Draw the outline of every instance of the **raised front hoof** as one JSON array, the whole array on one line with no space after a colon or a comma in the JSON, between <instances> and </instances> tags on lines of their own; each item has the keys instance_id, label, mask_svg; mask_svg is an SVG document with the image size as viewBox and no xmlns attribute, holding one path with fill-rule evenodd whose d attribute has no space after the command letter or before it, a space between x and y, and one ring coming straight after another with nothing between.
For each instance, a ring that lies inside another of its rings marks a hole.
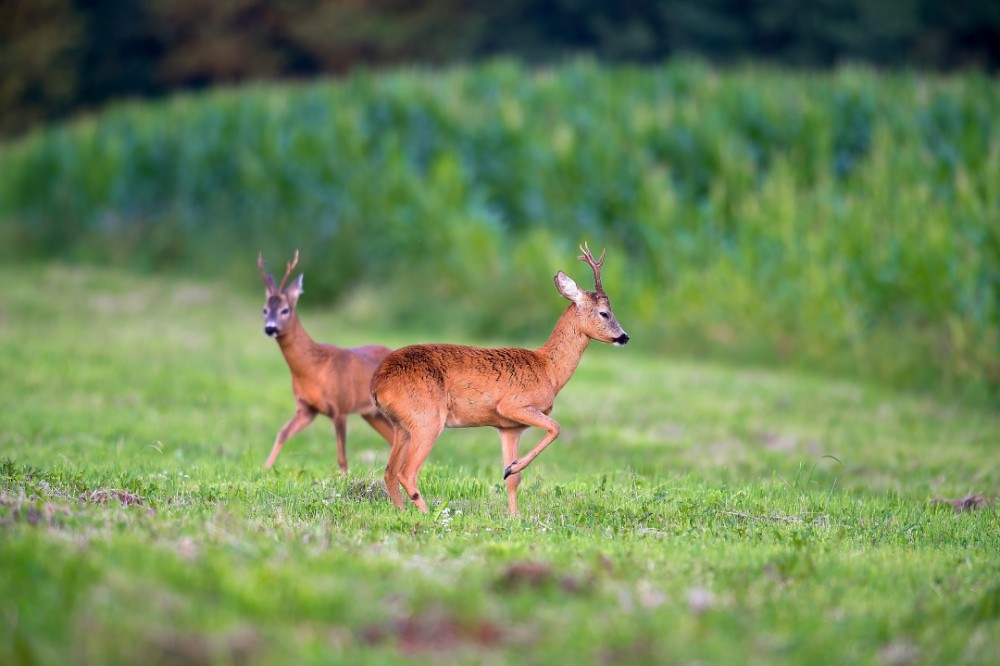
<instances>
[{"instance_id":1,"label":"raised front hoof","mask_svg":"<svg viewBox=\"0 0 1000 666\"><path fill-rule=\"evenodd\" d=\"M517 470L512 469L519 463L516 459L506 468L504 472L503 479L505 480L512 474L517 473Z\"/></svg>"},{"instance_id":2,"label":"raised front hoof","mask_svg":"<svg viewBox=\"0 0 1000 666\"><path fill-rule=\"evenodd\" d=\"M414 492L409 494L409 497L416 507L421 513L428 513L429 510L425 501L422 497L419 492Z\"/></svg>"}]
</instances>

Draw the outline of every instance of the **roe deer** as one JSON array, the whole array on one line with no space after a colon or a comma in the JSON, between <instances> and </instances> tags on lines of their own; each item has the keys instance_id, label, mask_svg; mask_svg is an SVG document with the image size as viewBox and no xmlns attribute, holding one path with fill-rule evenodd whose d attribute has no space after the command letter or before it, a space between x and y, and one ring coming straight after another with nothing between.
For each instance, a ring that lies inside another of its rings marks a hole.
<instances>
[{"instance_id":1,"label":"roe deer","mask_svg":"<svg viewBox=\"0 0 1000 666\"><path fill-rule=\"evenodd\" d=\"M343 474L347 474L346 443L346 419L348 414L358 413L391 444L393 435L391 425L378 411L372 400L369 389L371 376L380 361L393 350L383 346L373 345L351 348L342 348L313 341L300 322L295 308L303 289L303 274L286 287L286 281L299 260L297 249L293 261L287 265L286 273L280 284L276 287L274 277L265 271L261 253L258 258L258 268L266 286L266 301L263 309L265 334L276 339L291 372L293 393L296 400L296 413L278 433L264 468L272 467L285 441L305 428L321 413L333 420L337 445L339 466Z\"/></svg>"},{"instance_id":2,"label":"roe deer","mask_svg":"<svg viewBox=\"0 0 1000 666\"><path fill-rule=\"evenodd\" d=\"M571 303L563 313L546 343L536 350L517 348L484 348L445 344L421 344L401 348L385 358L371 379L373 399L396 431L384 477L390 498L397 507L404 507L400 483L419 510L426 513L427 507L417 488L417 475L444 427L492 426L499 431L510 515L517 515L517 490L522 472L559 434L559 424L549 416L556 396L571 377L591 339L620 346L630 340L613 315L610 302L601 285L600 272L605 253L596 262L585 243L580 260L589 263L594 273L595 291L584 291L561 270L554 277L556 288ZM545 430L547 434L532 451L518 459L519 438L530 425Z\"/></svg>"}]
</instances>

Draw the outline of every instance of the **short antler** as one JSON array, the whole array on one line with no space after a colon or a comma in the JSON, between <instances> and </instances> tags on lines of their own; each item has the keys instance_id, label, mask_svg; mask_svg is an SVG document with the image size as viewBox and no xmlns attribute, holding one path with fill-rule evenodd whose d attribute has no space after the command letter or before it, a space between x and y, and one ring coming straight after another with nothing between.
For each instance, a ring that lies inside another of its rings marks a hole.
<instances>
[{"instance_id":1,"label":"short antler","mask_svg":"<svg viewBox=\"0 0 1000 666\"><path fill-rule=\"evenodd\" d=\"M283 278L279 287L279 291L283 291L288 278L293 270L297 264L299 256L299 252L296 248L294 257L291 263L287 264L286 272Z\"/></svg>"},{"instance_id":2,"label":"short antler","mask_svg":"<svg viewBox=\"0 0 1000 666\"><path fill-rule=\"evenodd\" d=\"M598 292L603 292L600 276L600 270L605 257L606 249L602 251L601 258L595 261L586 241L580 248L584 254L578 257L578 259L587 263L592 267L594 273L595 289Z\"/></svg>"},{"instance_id":3,"label":"short antler","mask_svg":"<svg viewBox=\"0 0 1000 666\"><path fill-rule=\"evenodd\" d=\"M262 252L259 252L257 266L268 290L273 292L275 289L275 284L273 276L267 273L264 266L264 262L262 256Z\"/></svg>"}]
</instances>

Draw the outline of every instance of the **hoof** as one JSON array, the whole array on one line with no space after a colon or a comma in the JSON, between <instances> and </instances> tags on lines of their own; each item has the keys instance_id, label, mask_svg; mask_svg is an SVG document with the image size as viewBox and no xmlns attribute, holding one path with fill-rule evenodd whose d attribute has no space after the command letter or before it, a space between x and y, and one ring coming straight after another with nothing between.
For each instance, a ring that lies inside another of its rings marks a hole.
<instances>
[{"instance_id":1,"label":"hoof","mask_svg":"<svg viewBox=\"0 0 1000 666\"><path fill-rule=\"evenodd\" d=\"M512 473L511 467L512 468L519 461L515 460L506 468L504 472L503 479L506 480Z\"/></svg>"}]
</instances>

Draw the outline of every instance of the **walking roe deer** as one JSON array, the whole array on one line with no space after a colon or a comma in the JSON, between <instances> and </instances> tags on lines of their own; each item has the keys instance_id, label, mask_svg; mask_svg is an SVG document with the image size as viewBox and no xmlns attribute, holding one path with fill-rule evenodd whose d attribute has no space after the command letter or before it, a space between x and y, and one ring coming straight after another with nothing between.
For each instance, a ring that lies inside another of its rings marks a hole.
<instances>
[{"instance_id":1,"label":"walking roe deer","mask_svg":"<svg viewBox=\"0 0 1000 666\"><path fill-rule=\"evenodd\" d=\"M376 404L393 425L395 433L385 475L386 488L395 507L404 507L399 485L422 513L428 508L417 487L417 475L444 428L491 426L499 431L510 515L517 515L517 490L522 472L560 433L559 424L549 416L556 396L573 375L591 339L620 346L630 339L616 320L599 276L605 253L596 262L585 243L579 259L589 264L594 272L595 291L584 291L561 270L553 277L559 294L571 301L545 344L536 350L517 348L484 348L446 344L420 344L401 348L385 358L371 379L371 391ZM519 438L530 425L545 430L547 434L532 451L518 459Z\"/></svg>"},{"instance_id":2,"label":"walking roe deer","mask_svg":"<svg viewBox=\"0 0 1000 666\"><path fill-rule=\"evenodd\" d=\"M357 413L391 444L393 437L392 426L378 411L372 400L369 389L372 374L380 361L393 350L383 346L371 345L353 348L343 348L313 341L299 320L295 307L303 290L303 273L286 288L286 281L297 263L299 255L297 249L293 261L287 265L286 274L276 287L274 277L265 271L262 253L258 257L258 268L266 286L266 301L263 309L265 334L276 339L291 372L293 393L296 400L296 413L279 431L264 468L272 467L285 442L306 427L321 413L332 419L337 443L338 463L342 473L347 474L346 443L346 420L348 414Z\"/></svg>"}]
</instances>

